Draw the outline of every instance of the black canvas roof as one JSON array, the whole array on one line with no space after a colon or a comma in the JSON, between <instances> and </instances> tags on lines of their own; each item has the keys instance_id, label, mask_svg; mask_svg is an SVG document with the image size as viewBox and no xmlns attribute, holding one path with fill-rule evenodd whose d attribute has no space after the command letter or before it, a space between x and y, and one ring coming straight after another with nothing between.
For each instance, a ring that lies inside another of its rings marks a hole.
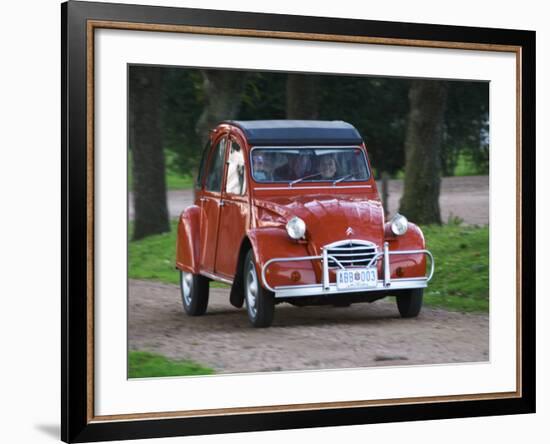
<instances>
[{"instance_id":1,"label":"black canvas roof","mask_svg":"<svg viewBox=\"0 0 550 444\"><path fill-rule=\"evenodd\" d=\"M227 121L227 123L237 126L244 132L248 140L251 145L353 145L362 143L362 138L356 129L349 123L342 121L291 120L255 120L251 121Z\"/></svg>"}]
</instances>

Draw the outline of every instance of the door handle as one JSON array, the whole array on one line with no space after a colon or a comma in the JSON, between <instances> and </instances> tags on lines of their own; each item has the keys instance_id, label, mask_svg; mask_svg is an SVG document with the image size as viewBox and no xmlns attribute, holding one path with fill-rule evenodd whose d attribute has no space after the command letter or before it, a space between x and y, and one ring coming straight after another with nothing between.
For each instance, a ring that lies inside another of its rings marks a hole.
<instances>
[{"instance_id":1,"label":"door handle","mask_svg":"<svg viewBox=\"0 0 550 444\"><path fill-rule=\"evenodd\" d=\"M224 200L220 200L220 202L219 206L221 207L225 206L225 204Z\"/></svg>"}]
</instances>

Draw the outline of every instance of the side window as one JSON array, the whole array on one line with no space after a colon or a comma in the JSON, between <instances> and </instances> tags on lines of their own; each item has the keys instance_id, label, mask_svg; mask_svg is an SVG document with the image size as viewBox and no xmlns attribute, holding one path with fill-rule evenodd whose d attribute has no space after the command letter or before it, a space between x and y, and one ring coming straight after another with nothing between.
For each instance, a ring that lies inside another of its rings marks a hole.
<instances>
[{"instance_id":1,"label":"side window","mask_svg":"<svg viewBox=\"0 0 550 444\"><path fill-rule=\"evenodd\" d=\"M228 158L228 163L226 187L225 192L233 194L242 195L246 194L245 168L244 157L243 151L240 145L235 140L231 140L230 145L230 152Z\"/></svg>"},{"instance_id":2,"label":"side window","mask_svg":"<svg viewBox=\"0 0 550 444\"><path fill-rule=\"evenodd\" d=\"M210 166L206 180L206 190L213 191L221 191L221 187L223 174L223 170L225 154L226 142L226 137L220 140L218 144L215 148L212 154L212 158L210 162Z\"/></svg>"},{"instance_id":3,"label":"side window","mask_svg":"<svg viewBox=\"0 0 550 444\"><path fill-rule=\"evenodd\" d=\"M207 162L206 161L208 157L208 154L210 151L211 144L210 139L206 144L203 150L200 163L197 177L195 185L196 190L197 189L201 189L202 187L202 182Z\"/></svg>"}]
</instances>

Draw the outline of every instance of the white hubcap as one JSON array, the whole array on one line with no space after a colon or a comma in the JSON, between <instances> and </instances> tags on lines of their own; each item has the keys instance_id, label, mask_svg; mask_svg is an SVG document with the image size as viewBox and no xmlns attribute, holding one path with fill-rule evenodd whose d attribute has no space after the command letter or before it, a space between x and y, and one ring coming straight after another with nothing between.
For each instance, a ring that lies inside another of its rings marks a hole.
<instances>
[{"instance_id":1,"label":"white hubcap","mask_svg":"<svg viewBox=\"0 0 550 444\"><path fill-rule=\"evenodd\" d=\"M184 303L186 306L190 306L192 299L192 294L191 296L192 291L193 277L191 273L181 272L180 275L180 283L181 291Z\"/></svg>"},{"instance_id":2,"label":"white hubcap","mask_svg":"<svg viewBox=\"0 0 550 444\"><path fill-rule=\"evenodd\" d=\"M252 318L255 318L257 313L257 306L258 286L258 282L255 267L253 263L250 263L248 269L246 285L246 294L247 306L250 314Z\"/></svg>"}]
</instances>

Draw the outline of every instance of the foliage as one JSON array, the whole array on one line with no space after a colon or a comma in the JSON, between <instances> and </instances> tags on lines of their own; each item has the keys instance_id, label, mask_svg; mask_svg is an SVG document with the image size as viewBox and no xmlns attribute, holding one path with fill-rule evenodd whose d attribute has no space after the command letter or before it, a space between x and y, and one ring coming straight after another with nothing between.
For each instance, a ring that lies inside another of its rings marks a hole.
<instances>
[{"instance_id":1,"label":"foliage","mask_svg":"<svg viewBox=\"0 0 550 444\"><path fill-rule=\"evenodd\" d=\"M202 147L196 132L196 125L203 108L202 78L198 69L165 68L161 93L162 97L162 122L164 145L167 152L168 170L177 173L190 175L193 170L197 167Z\"/></svg>"},{"instance_id":2,"label":"foliage","mask_svg":"<svg viewBox=\"0 0 550 444\"><path fill-rule=\"evenodd\" d=\"M184 376L207 375L213 374L215 370L203 366L194 362L186 360L171 360L162 355L141 351L130 351L128 355L128 378L135 378L156 377L177 376Z\"/></svg>"},{"instance_id":3,"label":"foliage","mask_svg":"<svg viewBox=\"0 0 550 444\"><path fill-rule=\"evenodd\" d=\"M380 173L386 171L393 175L404 167L404 140L409 108L408 95L410 80L402 78L387 78L324 74L316 77L318 100L318 118L325 120L345 120L355 125L366 141L372 163ZM168 159L168 171L194 176L203 147L197 134L197 123L206 104L203 80L199 69L177 68L164 68L162 91L162 119L163 137ZM483 82L450 81L441 157L444 175L452 175L461 156L467 156L475 167L472 171L476 174L486 174L488 170L488 84ZM245 81L237 119L245 120L262 119L286 119L287 92L286 88L287 74L279 72L242 71Z\"/></svg>"},{"instance_id":4,"label":"foliage","mask_svg":"<svg viewBox=\"0 0 550 444\"><path fill-rule=\"evenodd\" d=\"M434 254L436 266L435 274L425 293L426 304L461 311L487 311L489 304L489 261L488 251L489 227L462 226L459 219L453 219L454 224L448 225L422 227L426 239L427 247ZM128 272L130 278L154 280L179 285L179 277L174 267L176 232L176 222L173 220L171 233L152 236L142 240L129 242L129 265ZM211 282L213 286L228 287L223 284Z\"/></svg>"},{"instance_id":5,"label":"foliage","mask_svg":"<svg viewBox=\"0 0 550 444\"><path fill-rule=\"evenodd\" d=\"M469 162L469 174L488 174L489 168L489 90L487 82L476 82L450 81L449 85L442 147L441 151L442 169L444 176L459 175L456 171L461 160Z\"/></svg>"},{"instance_id":6,"label":"foliage","mask_svg":"<svg viewBox=\"0 0 550 444\"><path fill-rule=\"evenodd\" d=\"M404 141L408 108L407 94L410 82L406 79L398 79L327 75L322 78L321 91L320 119L333 120L344 120L355 126L363 137L368 149L371 162L379 172L386 171L392 174L404 165Z\"/></svg>"},{"instance_id":7,"label":"foliage","mask_svg":"<svg viewBox=\"0 0 550 444\"><path fill-rule=\"evenodd\" d=\"M284 93L286 85L286 79L287 75L284 73L275 73L254 71L250 72L246 80L239 117L240 120L272 119L283 119L286 117L285 110L285 97Z\"/></svg>"},{"instance_id":8,"label":"foliage","mask_svg":"<svg viewBox=\"0 0 550 444\"><path fill-rule=\"evenodd\" d=\"M466 152L461 152L457 156L453 171L451 175L454 176L464 176L483 175L488 174L488 159L481 163L477 162L473 159L471 154Z\"/></svg>"}]
</instances>

